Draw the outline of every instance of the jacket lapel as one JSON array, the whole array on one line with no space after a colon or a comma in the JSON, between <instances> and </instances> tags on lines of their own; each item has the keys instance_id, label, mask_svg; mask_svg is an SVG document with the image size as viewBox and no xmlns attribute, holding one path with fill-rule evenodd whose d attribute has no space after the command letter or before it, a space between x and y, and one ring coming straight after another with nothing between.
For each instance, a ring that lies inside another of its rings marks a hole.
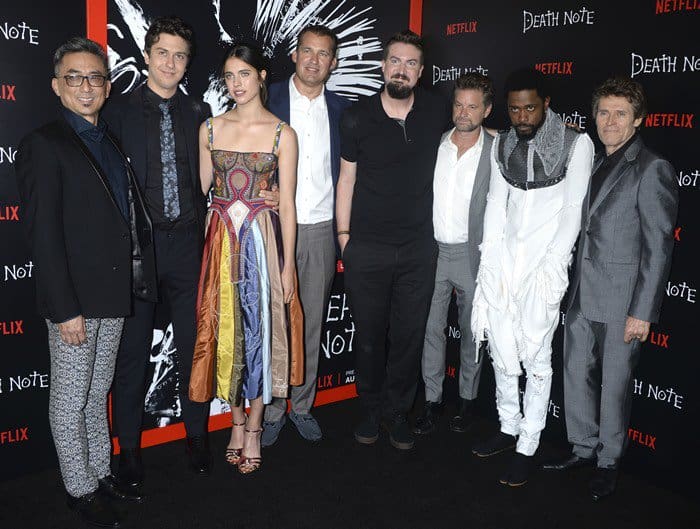
<instances>
[{"instance_id":1,"label":"jacket lapel","mask_svg":"<svg viewBox=\"0 0 700 529\"><path fill-rule=\"evenodd\" d=\"M614 169L615 173L610 175L602 184L595 199L589 208L589 215L592 215L606 197L629 169L636 163L636 159L642 145L642 141L639 136L629 147L620 161ZM603 156L601 156L601 160L596 164L595 169L599 167L602 162ZM590 182L589 189L590 191Z\"/></svg>"}]
</instances>

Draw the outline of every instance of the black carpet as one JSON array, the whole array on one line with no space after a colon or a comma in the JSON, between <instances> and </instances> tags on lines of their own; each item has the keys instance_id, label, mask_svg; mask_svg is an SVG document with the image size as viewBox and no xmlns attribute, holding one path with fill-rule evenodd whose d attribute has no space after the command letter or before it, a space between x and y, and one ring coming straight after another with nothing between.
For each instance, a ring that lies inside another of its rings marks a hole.
<instances>
[{"instance_id":1,"label":"black carpet","mask_svg":"<svg viewBox=\"0 0 700 529\"><path fill-rule=\"evenodd\" d=\"M324 430L324 439L314 446L301 439L288 421L276 445L263 450L263 467L253 475L243 476L227 467L222 456L229 431L211 433L211 443L215 458L213 472L209 477L196 477L187 470L183 441L144 450L143 456L146 468L145 503L123 509L126 519L123 528L216 529L220 528L321 529L350 528L356 529L453 528L504 529L527 528L554 529L700 529L700 507L687 499L622 472L616 494L596 504L589 497L587 484L593 470L584 468L568 474L538 472L525 487L509 488L498 483L499 474L510 456L504 454L481 460L469 452L473 441L494 432L495 425L480 420L465 434L451 433L446 426L449 413L444 414L438 432L418 440L415 450L404 454L391 447L383 433L376 445L370 447L357 445L350 434L360 411L358 400L320 407L314 411ZM1 529L82 527L76 516L65 507L65 497L57 470L51 470L0 484L0 525ZM540 453L549 455L548 446L541 446Z\"/></svg>"}]
</instances>

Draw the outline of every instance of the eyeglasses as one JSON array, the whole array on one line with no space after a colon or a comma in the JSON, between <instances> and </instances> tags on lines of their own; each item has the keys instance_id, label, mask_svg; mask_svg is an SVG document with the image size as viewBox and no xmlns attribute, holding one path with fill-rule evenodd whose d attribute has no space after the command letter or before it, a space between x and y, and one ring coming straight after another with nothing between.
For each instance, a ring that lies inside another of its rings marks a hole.
<instances>
[{"instance_id":1,"label":"eyeglasses","mask_svg":"<svg viewBox=\"0 0 700 529\"><path fill-rule=\"evenodd\" d=\"M68 86L73 87L81 87L85 79L86 80L91 87L100 87L104 86L107 77L103 75L98 74L84 75L70 74L62 77L65 81Z\"/></svg>"}]
</instances>

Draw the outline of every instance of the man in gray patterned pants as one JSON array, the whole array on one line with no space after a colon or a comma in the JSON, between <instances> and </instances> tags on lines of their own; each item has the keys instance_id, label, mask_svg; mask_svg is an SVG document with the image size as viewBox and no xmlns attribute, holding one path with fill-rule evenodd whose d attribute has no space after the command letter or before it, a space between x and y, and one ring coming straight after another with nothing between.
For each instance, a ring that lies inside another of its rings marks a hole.
<instances>
[{"instance_id":1,"label":"man in gray patterned pants","mask_svg":"<svg viewBox=\"0 0 700 529\"><path fill-rule=\"evenodd\" d=\"M107 395L111 385L124 318L131 311L132 293L147 299L156 300L154 263L150 222L127 160L111 138L98 114L110 91L106 54L98 43L76 36L58 48L54 56L55 76L50 84L63 105L60 118L28 134L20 144L16 161L17 180L36 277L37 310L47 321L51 372L49 406L49 417L69 507L79 513L85 522L102 527L119 527L120 520L109 501L116 500L141 501L139 490L118 483L110 471L110 439L107 415Z\"/></svg>"}]
</instances>

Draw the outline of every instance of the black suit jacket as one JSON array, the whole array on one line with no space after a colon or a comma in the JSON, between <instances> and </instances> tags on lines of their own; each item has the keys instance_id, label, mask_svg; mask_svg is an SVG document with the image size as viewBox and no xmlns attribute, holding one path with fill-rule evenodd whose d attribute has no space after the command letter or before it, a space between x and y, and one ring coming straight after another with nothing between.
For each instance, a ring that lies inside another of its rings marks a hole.
<instances>
[{"instance_id":1,"label":"black suit jacket","mask_svg":"<svg viewBox=\"0 0 700 529\"><path fill-rule=\"evenodd\" d=\"M141 189L145 189L147 170L147 154L146 123L144 114L143 91L145 85L141 85L130 93L110 99L106 105L102 114L111 131L119 141L123 151L128 157ZM198 141L199 127L211 114L208 105L192 97L180 93L181 111L186 142L196 220L199 226L199 244L203 247L204 230L207 207L206 196L202 194L199 171L199 154Z\"/></svg>"},{"instance_id":2,"label":"black suit jacket","mask_svg":"<svg viewBox=\"0 0 700 529\"><path fill-rule=\"evenodd\" d=\"M63 118L31 132L20 143L15 164L19 191L24 211L24 222L28 232L36 279L37 308L40 314L58 324L79 315L89 318L128 316L131 311L132 284L140 298L157 299L151 225L132 172L124 156L124 165L128 173L130 220L123 217L114 199L107 179L87 147Z\"/></svg>"}]
</instances>

